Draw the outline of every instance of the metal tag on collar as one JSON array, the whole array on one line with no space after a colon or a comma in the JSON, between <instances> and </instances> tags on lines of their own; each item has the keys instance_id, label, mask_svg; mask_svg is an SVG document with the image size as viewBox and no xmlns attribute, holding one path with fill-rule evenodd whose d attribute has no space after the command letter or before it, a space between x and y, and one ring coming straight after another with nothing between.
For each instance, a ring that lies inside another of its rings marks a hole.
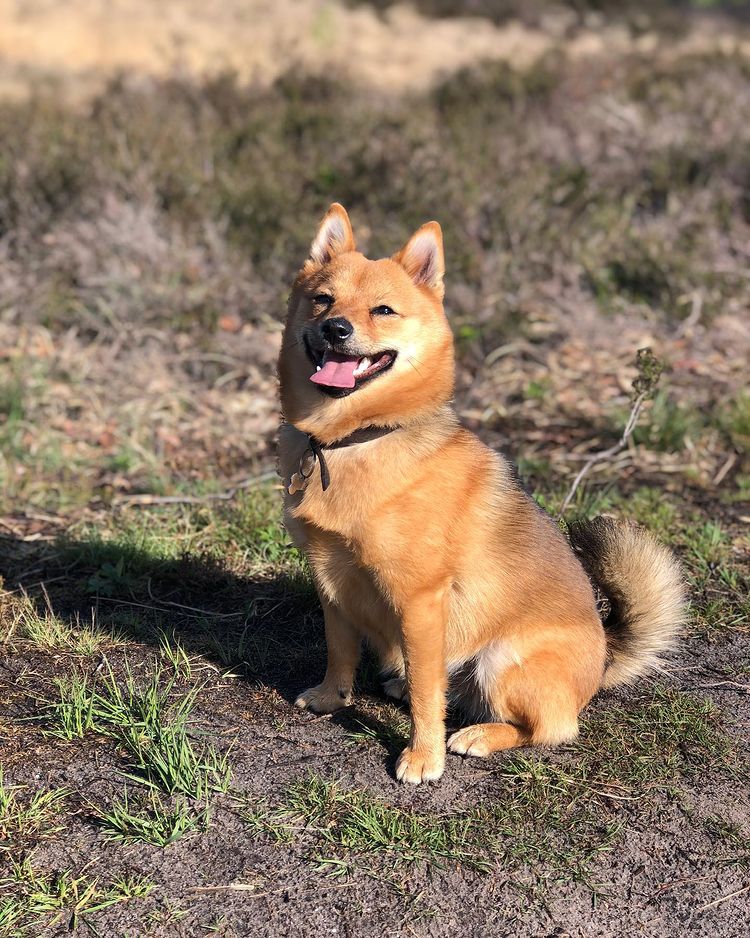
<instances>
[{"instance_id":1,"label":"metal tag on collar","mask_svg":"<svg viewBox=\"0 0 750 938\"><path fill-rule=\"evenodd\" d=\"M321 444L312 437L308 437L309 445L302 455L298 465L298 471L293 474L287 488L288 493L292 495L304 490L307 486L317 463L320 462L321 482L323 491L325 491L330 483L328 469L322 451Z\"/></svg>"}]
</instances>

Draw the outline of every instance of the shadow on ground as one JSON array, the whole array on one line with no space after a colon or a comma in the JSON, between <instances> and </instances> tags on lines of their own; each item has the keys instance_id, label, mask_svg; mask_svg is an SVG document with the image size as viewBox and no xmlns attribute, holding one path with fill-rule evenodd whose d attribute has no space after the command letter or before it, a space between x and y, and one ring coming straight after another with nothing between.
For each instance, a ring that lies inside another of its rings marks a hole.
<instances>
[{"instance_id":1,"label":"shadow on ground","mask_svg":"<svg viewBox=\"0 0 750 938\"><path fill-rule=\"evenodd\" d=\"M138 647L159 651L166 640L181 647L188 656L200 655L222 672L238 673L246 683L271 690L290 704L301 691L323 679L326 657L322 612L314 588L302 569L238 576L214 559L186 555L176 560L166 560L134 547L90 538L63 537L53 541L36 541L13 537L0 537L0 582L8 592L27 596L39 621L52 616L73 631L84 625L117 644L125 643L125 652L115 670L131 655L138 656ZM380 740L388 756L388 771L393 775L395 760L405 741L372 715L350 706L330 718L348 731ZM382 696L377 659L365 648L358 676L358 691ZM46 665L55 659L42 647ZM60 661L61 676L68 674L68 665ZM23 623L16 638L25 638ZM277 697L268 695L270 709ZM101 664L101 654L94 657L94 664Z\"/></svg>"}]
</instances>

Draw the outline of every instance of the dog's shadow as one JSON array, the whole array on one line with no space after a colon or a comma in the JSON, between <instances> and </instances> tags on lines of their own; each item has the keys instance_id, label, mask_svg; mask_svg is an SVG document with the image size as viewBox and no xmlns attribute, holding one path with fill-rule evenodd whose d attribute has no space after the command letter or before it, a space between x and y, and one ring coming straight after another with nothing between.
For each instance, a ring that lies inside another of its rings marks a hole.
<instances>
[{"instance_id":1,"label":"dog's shadow","mask_svg":"<svg viewBox=\"0 0 750 938\"><path fill-rule=\"evenodd\" d=\"M136 547L84 537L64 536L50 541L3 534L0 538L0 582L7 594L31 606L30 613L41 619L53 615L75 636L82 628L159 651L167 643L181 648L189 656L201 655L220 670L236 672L251 685L272 689L291 705L301 691L323 679L326 657L322 611L311 580L298 565L279 565L276 571L239 576L218 559L188 555L168 560ZM332 715L331 720L355 738L368 738L379 743L391 768L406 739L371 711L378 708L352 706ZM365 651L357 680L357 692L383 698L376 659Z\"/></svg>"},{"instance_id":2,"label":"dog's shadow","mask_svg":"<svg viewBox=\"0 0 750 938\"><path fill-rule=\"evenodd\" d=\"M280 565L280 572L238 576L218 559L185 555L176 559L165 559L137 547L91 538L62 537L48 541L4 535L0 537L0 574L4 591L31 604L34 613L42 619L51 613L74 631L84 626L105 636L159 646L166 638L190 655L202 655L219 668L239 671L246 679L274 688L288 701L325 669L325 648L321 610L312 584L302 569Z\"/></svg>"}]
</instances>

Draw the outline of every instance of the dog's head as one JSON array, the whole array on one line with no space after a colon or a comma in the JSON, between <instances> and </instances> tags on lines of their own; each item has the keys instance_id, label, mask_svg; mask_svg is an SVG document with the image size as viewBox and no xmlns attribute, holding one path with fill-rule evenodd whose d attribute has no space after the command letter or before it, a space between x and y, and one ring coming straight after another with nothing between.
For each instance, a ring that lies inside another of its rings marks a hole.
<instances>
[{"instance_id":1,"label":"dog's head","mask_svg":"<svg viewBox=\"0 0 750 938\"><path fill-rule=\"evenodd\" d=\"M388 259L370 260L357 251L350 221L345 209L335 202L324 216L310 250L310 255L295 281L290 298L279 364L282 410L287 421L324 442L331 442L367 425L393 426L411 423L439 409L452 395L454 375L453 340L442 306L444 265L441 228L434 220L420 227L400 251Z\"/></svg>"}]
</instances>

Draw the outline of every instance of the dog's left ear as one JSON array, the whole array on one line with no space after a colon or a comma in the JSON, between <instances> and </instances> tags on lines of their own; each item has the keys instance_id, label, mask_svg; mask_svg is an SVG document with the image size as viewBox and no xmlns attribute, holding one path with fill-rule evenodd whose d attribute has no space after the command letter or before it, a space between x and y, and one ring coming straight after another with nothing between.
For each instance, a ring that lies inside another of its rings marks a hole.
<instances>
[{"instance_id":1,"label":"dog's left ear","mask_svg":"<svg viewBox=\"0 0 750 938\"><path fill-rule=\"evenodd\" d=\"M444 258L442 232L438 222L430 221L419 228L400 251L395 254L392 259L401 265L417 285L429 288L442 300L444 293L443 277L444 273Z\"/></svg>"},{"instance_id":2,"label":"dog's left ear","mask_svg":"<svg viewBox=\"0 0 750 938\"><path fill-rule=\"evenodd\" d=\"M312 243L310 251L310 260L316 265L323 265L327 263L338 254L356 250L356 245L352 227L348 214L342 205L338 203L332 203L320 224L315 238Z\"/></svg>"}]
</instances>

